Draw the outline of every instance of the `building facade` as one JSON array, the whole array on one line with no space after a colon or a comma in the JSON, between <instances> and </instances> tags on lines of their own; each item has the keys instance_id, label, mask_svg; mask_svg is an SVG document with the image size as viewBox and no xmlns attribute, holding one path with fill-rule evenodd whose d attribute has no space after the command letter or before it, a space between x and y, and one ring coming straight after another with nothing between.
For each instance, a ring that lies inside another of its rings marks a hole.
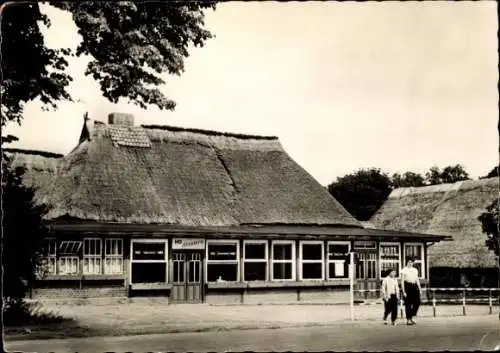
<instances>
[{"instance_id":1,"label":"building facade","mask_svg":"<svg viewBox=\"0 0 500 353\"><path fill-rule=\"evenodd\" d=\"M424 285L428 278L427 244L442 241L446 236L364 228L315 180L286 154L277 138L226 133L162 126L134 126L132 115L112 113L106 123L85 121L79 142L73 151L64 156L41 155L34 152L11 151L13 167L25 167L25 183L36 188L36 201L50 206L45 219L51 230L51 237L46 240L45 261L32 292L33 297L79 297L157 295L167 296L172 303L194 302L223 303L257 303L299 301L345 302L348 298L349 274L346 256L352 250L356 252L358 260L355 265L356 285L358 289L378 289L383 272L390 268L401 269L406 258L414 257Z\"/></svg>"}]
</instances>

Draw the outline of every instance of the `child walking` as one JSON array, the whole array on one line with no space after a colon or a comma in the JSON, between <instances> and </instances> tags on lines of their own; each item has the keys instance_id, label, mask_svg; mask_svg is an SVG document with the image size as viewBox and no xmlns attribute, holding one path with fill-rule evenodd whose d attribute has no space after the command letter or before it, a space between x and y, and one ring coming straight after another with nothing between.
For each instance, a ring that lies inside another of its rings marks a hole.
<instances>
[{"instance_id":1,"label":"child walking","mask_svg":"<svg viewBox=\"0 0 500 353\"><path fill-rule=\"evenodd\" d=\"M387 276L383 279L382 284L381 290L382 298L384 302L384 317L383 315L384 324L388 325L387 319L390 313L391 317L391 324L396 325L398 303L399 299L399 288L397 280L395 277L397 272L393 269L390 269Z\"/></svg>"}]
</instances>

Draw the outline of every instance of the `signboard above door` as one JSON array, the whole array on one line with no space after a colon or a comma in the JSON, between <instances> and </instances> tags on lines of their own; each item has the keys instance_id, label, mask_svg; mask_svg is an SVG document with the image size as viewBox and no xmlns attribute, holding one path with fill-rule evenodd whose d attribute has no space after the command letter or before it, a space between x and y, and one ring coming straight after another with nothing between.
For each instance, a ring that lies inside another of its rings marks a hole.
<instances>
[{"instance_id":1,"label":"signboard above door","mask_svg":"<svg viewBox=\"0 0 500 353\"><path fill-rule=\"evenodd\" d=\"M174 238L172 242L172 249L175 250L204 250L205 248L205 239L197 238Z\"/></svg>"}]
</instances>

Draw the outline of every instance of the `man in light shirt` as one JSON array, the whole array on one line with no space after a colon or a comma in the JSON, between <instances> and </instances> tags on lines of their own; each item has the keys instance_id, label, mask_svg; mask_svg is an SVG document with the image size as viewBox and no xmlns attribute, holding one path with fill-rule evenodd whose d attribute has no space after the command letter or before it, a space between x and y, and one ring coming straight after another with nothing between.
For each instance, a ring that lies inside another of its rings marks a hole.
<instances>
[{"instance_id":1,"label":"man in light shirt","mask_svg":"<svg viewBox=\"0 0 500 353\"><path fill-rule=\"evenodd\" d=\"M385 311L383 316L384 324L387 324L387 318L390 313L391 315L391 322L394 326L396 321L397 315L397 310L399 298L399 287L396 277L395 279L396 273L395 269L390 269L388 275L383 279L381 289L382 298L384 302Z\"/></svg>"},{"instance_id":2,"label":"man in light shirt","mask_svg":"<svg viewBox=\"0 0 500 353\"><path fill-rule=\"evenodd\" d=\"M401 281L402 293L404 301L407 323L409 325L414 325L415 323L412 317L416 316L420 305L421 288L420 284L418 271L413 265L413 260L408 258L406 266L401 272Z\"/></svg>"}]
</instances>

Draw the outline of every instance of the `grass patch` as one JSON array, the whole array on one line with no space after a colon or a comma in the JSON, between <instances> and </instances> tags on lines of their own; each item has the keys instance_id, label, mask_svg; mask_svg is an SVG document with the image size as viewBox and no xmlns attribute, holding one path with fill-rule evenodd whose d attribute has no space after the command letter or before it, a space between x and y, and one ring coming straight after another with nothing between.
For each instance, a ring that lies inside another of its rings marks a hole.
<instances>
[{"instance_id":1,"label":"grass patch","mask_svg":"<svg viewBox=\"0 0 500 353\"><path fill-rule=\"evenodd\" d=\"M74 322L74 319L66 318L51 311L44 310L42 304L38 302L27 302L20 300L22 301L6 301L3 314L5 327L32 326L40 325L63 324L68 324Z\"/></svg>"}]
</instances>

